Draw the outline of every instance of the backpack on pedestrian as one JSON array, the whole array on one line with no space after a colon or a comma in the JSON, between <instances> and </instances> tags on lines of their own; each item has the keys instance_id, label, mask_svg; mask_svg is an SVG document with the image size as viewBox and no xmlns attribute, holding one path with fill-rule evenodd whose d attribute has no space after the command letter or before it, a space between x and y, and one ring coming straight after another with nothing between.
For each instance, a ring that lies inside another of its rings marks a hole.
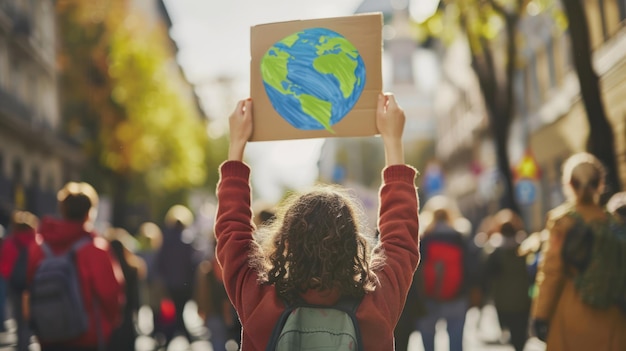
<instances>
[{"instance_id":1,"label":"backpack on pedestrian","mask_svg":"<svg viewBox=\"0 0 626 351\"><path fill-rule=\"evenodd\" d=\"M626 311L626 227L610 216L606 221L593 221L586 224L576 212L568 213L575 221L571 230L567 233L564 244L564 250L568 244L572 247L563 252L565 262L583 262L584 264L577 266L582 268L574 278L574 284L582 300L587 304L595 308L604 309L616 304L620 306ZM587 249L580 248L583 244L590 247ZM577 256L573 254L582 252L586 254Z\"/></svg>"},{"instance_id":2,"label":"backpack on pedestrian","mask_svg":"<svg viewBox=\"0 0 626 351\"><path fill-rule=\"evenodd\" d=\"M32 328L41 342L59 342L74 339L87 331L89 327L89 318L85 309L81 293L81 287L75 261L76 252L94 240L86 237L75 242L67 252L56 256L45 242L40 245L44 253L44 257L36 271L30 289L30 311Z\"/></svg>"},{"instance_id":3,"label":"backpack on pedestrian","mask_svg":"<svg viewBox=\"0 0 626 351\"><path fill-rule=\"evenodd\" d=\"M433 239L426 246L424 254L424 260L421 264L423 279L423 290L426 297L441 301L448 301L457 297L462 289L464 278L464 265L465 255L462 247L458 244L437 239Z\"/></svg>"},{"instance_id":4,"label":"backpack on pedestrian","mask_svg":"<svg viewBox=\"0 0 626 351\"><path fill-rule=\"evenodd\" d=\"M356 310L362 300L347 298L341 300L333 306L324 306L302 303L298 303L288 306L281 315L273 331L266 350L271 351L318 350L327 350L346 351L363 350L363 346L359 327L356 317Z\"/></svg>"}]
</instances>

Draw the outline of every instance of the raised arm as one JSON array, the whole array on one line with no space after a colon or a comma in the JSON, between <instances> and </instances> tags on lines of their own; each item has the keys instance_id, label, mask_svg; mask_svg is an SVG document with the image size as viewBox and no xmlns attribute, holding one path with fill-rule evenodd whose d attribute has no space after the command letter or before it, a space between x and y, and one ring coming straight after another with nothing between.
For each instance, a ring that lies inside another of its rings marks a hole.
<instances>
[{"instance_id":1,"label":"raised arm","mask_svg":"<svg viewBox=\"0 0 626 351\"><path fill-rule=\"evenodd\" d=\"M398 105L393 94L379 94L377 109L376 120L378 130L383 140L384 145L386 166L401 164L405 163L402 138L405 122L405 116L404 112Z\"/></svg>"},{"instance_id":2,"label":"raised arm","mask_svg":"<svg viewBox=\"0 0 626 351\"><path fill-rule=\"evenodd\" d=\"M228 160L233 161L242 161L245 147L252 133L252 99L246 99L238 102L235 109L229 117L230 137Z\"/></svg>"},{"instance_id":3,"label":"raised arm","mask_svg":"<svg viewBox=\"0 0 626 351\"><path fill-rule=\"evenodd\" d=\"M402 141L405 119L405 115L392 94L381 94L378 101L377 126L383 140L385 150L386 166L383 172L383 183L380 190L380 201L378 227L380 232L381 243L385 256L385 265L377 273L382 288L374 294L375 304L390 317L389 325L395 325L403 309L407 293L410 287L414 273L419 261L418 224L418 201L414 181L417 173L415 169L405 164Z\"/></svg>"}]
</instances>

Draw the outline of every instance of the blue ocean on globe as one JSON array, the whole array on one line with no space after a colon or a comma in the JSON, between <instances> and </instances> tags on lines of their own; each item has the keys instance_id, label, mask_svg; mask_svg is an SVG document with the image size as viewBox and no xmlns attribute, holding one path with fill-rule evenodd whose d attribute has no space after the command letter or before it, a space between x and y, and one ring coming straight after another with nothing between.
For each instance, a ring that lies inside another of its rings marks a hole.
<instances>
[{"instance_id":1,"label":"blue ocean on globe","mask_svg":"<svg viewBox=\"0 0 626 351\"><path fill-rule=\"evenodd\" d=\"M325 129L334 134L331 126L342 120L356 104L363 90L366 80L366 69L362 58L356 48L341 34L325 28L309 28L290 35L277 42L266 52L261 61L261 73L266 93L273 107L281 117L294 127L303 130L318 130Z\"/></svg>"}]
</instances>

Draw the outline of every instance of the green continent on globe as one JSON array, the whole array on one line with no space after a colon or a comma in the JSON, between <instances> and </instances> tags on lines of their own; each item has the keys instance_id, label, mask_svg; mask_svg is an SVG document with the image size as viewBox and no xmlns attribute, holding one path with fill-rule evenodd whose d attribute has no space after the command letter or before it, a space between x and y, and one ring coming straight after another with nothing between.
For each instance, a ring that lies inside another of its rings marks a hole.
<instances>
[{"instance_id":1,"label":"green continent on globe","mask_svg":"<svg viewBox=\"0 0 626 351\"><path fill-rule=\"evenodd\" d=\"M293 93L288 85L285 89L282 83L287 82L288 68L287 66L290 54L275 47L273 47L263 56L263 64L261 65L262 73L265 82L282 93L285 94L293 94Z\"/></svg>"},{"instance_id":2,"label":"green continent on globe","mask_svg":"<svg viewBox=\"0 0 626 351\"><path fill-rule=\"evenodd\" d=\"M354 72L358 64L356 60L358 53L355 47L349 41L342 37L329 38L321 36L319 42L321 43L316 47L318 56L314 61L314 68L321 73L334 75L340 84L340 88L345 98L349 97L352 93L358 78L355 76ZM338 51L338 53L333 52Z\"/></svg>"},{"instance_id":3,"label":"green continent on globe","mask_svg":"<svg viewBox=\"0 0 626 351\"><path fill-rule=\"evenodd\" d=\"M332 104L329 102L320 99L314 96L307 94L301 94L300 96L296 96L299 100L302 106L303 112L314 118L316 120L330 132L334 133L331 127L330 121L332 114Z\"/></svg>"}]
</instances>

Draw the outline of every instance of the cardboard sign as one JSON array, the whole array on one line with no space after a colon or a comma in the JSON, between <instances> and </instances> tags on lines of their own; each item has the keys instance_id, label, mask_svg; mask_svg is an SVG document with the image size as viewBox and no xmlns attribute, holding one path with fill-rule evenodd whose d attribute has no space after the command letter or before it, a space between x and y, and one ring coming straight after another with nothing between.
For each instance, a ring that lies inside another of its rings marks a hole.
<instances>
[{"instance_id":1,"label":"cardboard sign","mask_svg":"<svg viewBox=\"0 0 626 351\"><path fill-rule=\"evenodd\" d=\"M250 141L257 141L333 137L368 136L377 134L375 115L378 95L382 90L382 13L377 13L322 19L293 21L258 25L251 28L251 97L253 101L254 129Z\"/></svg>"}]
</instances>

